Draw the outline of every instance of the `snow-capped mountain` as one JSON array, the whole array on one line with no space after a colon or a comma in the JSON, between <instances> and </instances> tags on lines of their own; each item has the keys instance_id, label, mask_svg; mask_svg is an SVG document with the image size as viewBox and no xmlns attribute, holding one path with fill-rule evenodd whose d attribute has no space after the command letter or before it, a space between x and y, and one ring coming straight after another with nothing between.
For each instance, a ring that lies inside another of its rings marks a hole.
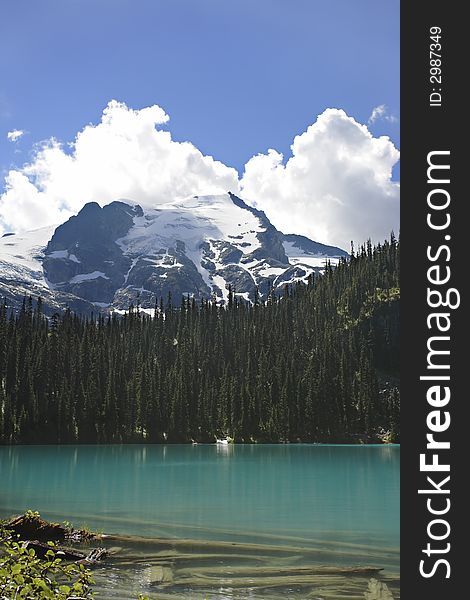
<instances>
[{"instance_id":1,"label":"snow-capped mountain","mask_svg":"<svg viewBox=\"0 0 470 600\"><path fill-rule=\"evenodd\" d=\"M306 281L311 272L322 270L327 259L333 264L348 253L340 249L320 244L302 236L283 234L272 225L264 213L249 206L236 196L229 193L215 196L196 196L168 203L146 211L129 201L116 201L102 208L96 203L87 203L78 214L56 228L49 227L19 235L7 234L0 240L0 295L18 306L25 295L41 296L49 312L68 305L75 311L124 310L138 301L142 308L152 309L156 300L171 293L174 303L178 304L184 294L199 299L215 296L222 302L227 300L229 285L236 294L253 301L256 288L263 297L271 287L277 288L299 280Z\"/></svg>"}]
</instances>

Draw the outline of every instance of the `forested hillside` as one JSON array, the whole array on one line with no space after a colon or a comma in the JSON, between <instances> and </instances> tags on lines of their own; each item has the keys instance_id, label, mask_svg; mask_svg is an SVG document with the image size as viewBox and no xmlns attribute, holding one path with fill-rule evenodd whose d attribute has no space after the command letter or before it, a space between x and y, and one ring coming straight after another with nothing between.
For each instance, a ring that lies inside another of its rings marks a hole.
<instances>
[{"instance_id":1,"label":"forested hillside","mask_svg":"<svg viewBox=\"0 0 470 600\"><path fill-rule=\"evenodd\" d=\"M314 281L287 286L281 295L272 293L264 304L256 299L252 306L230 291L228 306L220 307L215 302L184 300L181 308L173 308L171 297L159 301L153 318L133 306L125 316L83 317L68 312L46 319L41 313L41 300L26 299L21 311L15 315L4 303L0 310L0 441L4 443L94 443L215 441L215 437L229 436L238 441L294 441L327 442L399 440L399 395L397 387L399 352L399 243L393 238L374 248L369 244Z\"/></svg>"}]
</instances>

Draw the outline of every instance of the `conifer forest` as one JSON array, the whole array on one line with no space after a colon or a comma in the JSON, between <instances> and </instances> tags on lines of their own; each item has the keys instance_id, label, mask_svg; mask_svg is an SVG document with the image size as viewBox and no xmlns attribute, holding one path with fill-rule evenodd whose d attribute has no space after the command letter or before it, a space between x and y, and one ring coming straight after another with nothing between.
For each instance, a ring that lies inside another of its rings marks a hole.
<instances>
[{"instance_id":1,"label":"conifer forest","mask_svg":"<svg viewBox=\"0 0 470 600\"><path fill-rule=\"evenodd\" d=\"M0 309L0 442L4 444L27 443L107 443L214 442L216 438L231 438L237 442L312 442L399 441L399 243L392 235L390 240L376 246L366 244L334 268L327 265L324 274L270 293L267 298L248 303L230 289L227 305L208 300L198 302L186 297L177 309L170 298L157 299L153 317L140 310L137 302L125 315L76 315L68 310L48 318L42 314L41 298L25 298L21 311L14 313L4 302Z\"/></svg>"}]
</instances>

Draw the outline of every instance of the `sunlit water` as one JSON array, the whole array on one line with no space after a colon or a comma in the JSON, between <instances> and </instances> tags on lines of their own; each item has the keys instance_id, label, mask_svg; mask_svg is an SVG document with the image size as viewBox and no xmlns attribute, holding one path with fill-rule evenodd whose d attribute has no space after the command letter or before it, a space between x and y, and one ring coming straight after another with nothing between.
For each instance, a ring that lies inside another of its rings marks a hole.
<instances>
[{"instance_id":1,"label":"sunlit water","mask_svg":"<svg viewBox=\"0 0 470 600\"><path fill-rule=\"evenodd\" d=\"M0 447L0 517L30 509L38 510L44 518L72 521L75 525L133 537L99 543L113 548L112 553L95 572L100 599L136 598L138 593L148 593L159 600L192 599L277 598L308 599L363 598L371 575L324 574L318 567L372 566L385 569L375 577L384 580L398 599L399 533L399 446L342 446L292 445L226 445L28 446Z\"/></svg>"}]
</instances>

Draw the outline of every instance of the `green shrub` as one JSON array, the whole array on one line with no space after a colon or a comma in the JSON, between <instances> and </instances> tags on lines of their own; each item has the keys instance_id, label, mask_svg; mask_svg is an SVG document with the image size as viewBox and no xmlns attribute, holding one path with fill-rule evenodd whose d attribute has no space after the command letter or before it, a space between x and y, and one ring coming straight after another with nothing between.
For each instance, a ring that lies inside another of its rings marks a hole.
<instances>
[{"instance_id":1,"label":"green shrub","mask_svg":"<svg viewBox=\"0 0 470 600\"><path fill-rule=\"evenodd\" d=\"M69 563L64 563L61 558L56 557L56 545L52 542L48 543L50 547L43 559L37 557L34 549L28 549L20 542L9 540L5 540L0 551L0 597L5 599L42 600L87 600L94 597L90 586L93 582L90 571L81 564Z\"/></svg>"}]
</instances>

